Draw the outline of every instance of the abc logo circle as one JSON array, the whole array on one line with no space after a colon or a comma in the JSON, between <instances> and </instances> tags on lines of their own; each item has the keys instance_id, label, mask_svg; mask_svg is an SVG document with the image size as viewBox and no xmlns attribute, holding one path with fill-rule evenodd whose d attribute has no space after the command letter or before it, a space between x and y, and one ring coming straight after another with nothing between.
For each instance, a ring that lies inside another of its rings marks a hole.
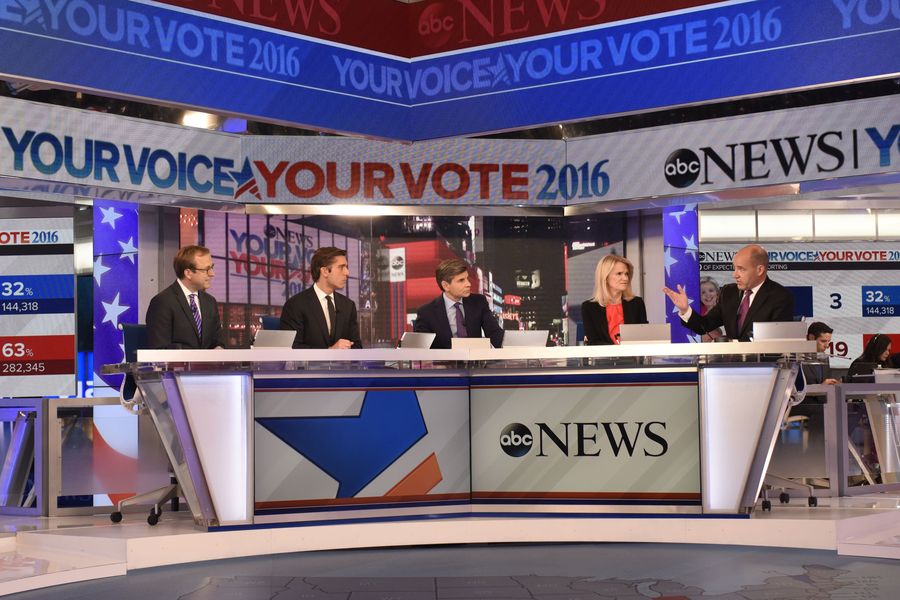
<instances>
[{"instance_id":1,"label":"abc logo circle","mask_svg":"<svg viewBox=\"0 0 900 600\"><path fill-rule=\"evenodd\" d=\"M436 3L424 9L419 18L417 30L425 45L430 48L437 48L442 46L449 41L455 26L455 19L449 14L449 10L441 3Z\"/></svg>"},{"instance_id":2,"label":"abc logo circle","mask_svg":"<svg viewBox=\"0 0 900 600\"><path fill-rule=\"evenodd\" d=\"M679 149L670 154L665 163L665 176L668 182L673 186L679 188L684 188L689 186L697 180L700 170L700 162L698 157L693 151L686 149Z\"/></svg>"},{"instance_id":3,"label":"abc logo circle","mask_svg":"<svg viewBox=\"0 0 900 600\"><path fill-rule=\"evenodd\" d=\"M519 457L523 456L529 452L533 443L533 437L531 432L525 425L518 423L513 423L508 425L502 430L500 438L500 445L504 452L510 456L515 457Z\"/></svg>"}]
</instances>

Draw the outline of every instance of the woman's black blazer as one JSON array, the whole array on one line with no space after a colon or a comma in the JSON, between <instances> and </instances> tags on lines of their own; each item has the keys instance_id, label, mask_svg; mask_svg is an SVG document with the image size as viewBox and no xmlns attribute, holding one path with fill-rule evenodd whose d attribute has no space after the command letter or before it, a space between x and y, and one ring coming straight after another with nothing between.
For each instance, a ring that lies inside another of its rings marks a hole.
<instances>
[{"instance_id":1,"label":"woman's black blazer","mask_svg":"<svg viewBox=\"0 0 900 600\"><path fill-rule=\"evenodd\" d=\"M588 300L582 303L582 317L585 331L586 345L610 345L614 343L609 334L605 308L596 302ZM622 300L624 324L644 324L648 323L645 304L641 297L636 296L630 300Z\"/></svg>"}]
</instances>

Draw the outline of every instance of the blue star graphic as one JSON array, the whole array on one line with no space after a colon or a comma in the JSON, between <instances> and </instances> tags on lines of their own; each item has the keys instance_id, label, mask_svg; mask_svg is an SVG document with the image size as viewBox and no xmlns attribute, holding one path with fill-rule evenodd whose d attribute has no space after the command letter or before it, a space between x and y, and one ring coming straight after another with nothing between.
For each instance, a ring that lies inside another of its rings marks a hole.
<instances>
[{"instance_id":1,"label":"blue star graphic","mask_svg":"<svg viewBox=\"0 0 900 600\"><path fill-rule=\"evenodd\" d=\"M359 416L311 417L269 417L255 419L259 424L338 482L337 498L354 497L381 473L428 433L415 390L370 390L366 393Z\"/></svg>"},{"instance_id":2,"label":"blue star graphic","mask_svg":"<svg viewBox=\"0 0 900 600\"><path fill-rule=\"evenodd\" d=\"M116 212L114 207L105 208L101 207L100 210L103 216L100 224L109 224L112 229L115 229L115 225L116 221L124 215Z\"/></svg>"},{"instance_id":3,"label":"blue star graphic","mask_svg":"<svg viewBox=\"0 0 900 600\"><path fill-rule=\"evenodd\" d=\"M254 174L248 157L245 160L240 171L234 171L236 170L229 171L229 173L237 185L236 187L240 187L245 183L254 177Z\"/></svg>"}]
</instances>

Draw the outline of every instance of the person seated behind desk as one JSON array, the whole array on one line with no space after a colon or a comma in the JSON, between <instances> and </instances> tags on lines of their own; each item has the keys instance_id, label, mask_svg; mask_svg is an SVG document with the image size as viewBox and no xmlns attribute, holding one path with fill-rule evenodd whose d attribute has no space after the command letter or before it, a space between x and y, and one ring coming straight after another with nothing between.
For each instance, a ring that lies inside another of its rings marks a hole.
<instances>
[{"instance_id":1,"label":"person seated behind desk","mask_svg":"<svg viewBox=\"0 0 900 600\"><path fill-rule=\"evenodd\" d=\"M501 348L505 333L492 313L484 295L472 293L467 264L462 259L448 259L440 263L435 272L435 277L442 294L430 302L418 308L414 328L414 332L431 333L437 334L430 348L435 349L452 349L452 338L481 338L483 332L491 341L493 348Z\"/></svg>"},{"instance_id":2,"label":"person seated behind desk","mask_svg":"<svg viewBox=\"0 0 900 600\"><path fill-rule=\"evenodd\" d=\"M648 324L645 304L642 299L633 293L631 283L634 269L632 263L625 258L611 254L604 257L599 261L595 271L594 294L592 298L582 303L582 316L584 324L586 345L610 345L619 343L619 329L622 324Z\"/></svg>"},{"instance_id":3,"label":"person seated behind desk","mask_svg":"<svg viewBox=\"0 0 900 600\"><path fill-rule=\"evenodd\" d=\"M820 362L802 362L801 365L807 384L812 385L820 384L833 385L840 382L835 378L831 377L831 371L826 358L824 364ZM814 322L808 327L807 334L807 340L816 341L816 352L821 354L826 352L832 339L833 329L823 322Z\"/></svg>"},{"instance_id":4,"label":"person seated behind desk","mask_svg":"<svg viewBox=\"0 0 900 600\"><path fill-rule=\"evenodd\" d=\"M881 334L875 334L866 345L862 355L852 362L845 379L848 382L873 382L872 376L876 368L890 367L889 359L891 352L891 341L888 336Z\"/></svg>"}]
</instances>

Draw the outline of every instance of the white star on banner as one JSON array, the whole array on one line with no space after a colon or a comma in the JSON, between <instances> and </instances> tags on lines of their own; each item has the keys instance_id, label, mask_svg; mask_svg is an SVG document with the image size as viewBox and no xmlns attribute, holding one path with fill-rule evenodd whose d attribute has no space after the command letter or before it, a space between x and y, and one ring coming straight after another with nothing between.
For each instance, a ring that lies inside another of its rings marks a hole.
<instances>
[{"instance_id":1,"label":"white star on banner","mask_svg":"<svg viewBox=\"0 0 900 600\"><path fill-rule=\"evenodd\" d=\"M680 226L680 218L687 212L683 210L681 211L673 212L669 213L669 216L673 217L677 222Z\"/></svg>"},{"instance_id":2,"label":"white star on banner","mask_svg":"<svg viewBox=\"0 0 900 600\"><path fill-rule=\"evenodd\" d=\"M122 255L121 253L120 258L127 258L133 265L135 262L134 253L136 253L138 249L133 243L133 236L128 239L128 242L116 241L120 246L122 250Z\"/></svg>"},{"instance_id":3,"label":"white star on banner","mask_svg":"<svg viewBox=\"0 0 900 600\"><path fill-rule=\"evenodd\" d=\"M111 303L103 302L101 301L103 307L106 312L104 317L101 323L109 322L116 328L118 328L118 320L121 315L131 307L119 304L120 295L118 292Z\"/></svg>"},{"instance_id":4,"label":"white star on banner","mask_svg":"<svg viewBox=\"0 0 900 600\"><path fill-rule=\"evenodd\" d=\"M122 352L122 358L121 362L126 362L127 360L124 343L120 344L119 345L119 346Z\"/></svg>"},{"instance_id":5,"label":"white star on banner","mask_svg":"<svg viewBox=\"0 0 900 600\"><path fill-rule=\"evenodd\" d=\"M696 258L698 249L695 239L695 236L692 234L689 238L682 236L682 238L685 244L685 254L690 254L694 258Z\"/></svg>"},{"instance_id":6,"label":"white star on banner","mask_svg":"<svg viewBox=\"0 0 900 600\"><path fill-rule=\"evenodd\" d=\"M667 275L670 275L670 270L671 266L679 262L676 258L673 257L671 253L671 249L667 247L664 252L664 264L665 270Z\"/></svg>"},{"instance_id":7,"label":"white star on banner","mask_svg":"<svg viewBox=\"0 0 900 600\"><path fill-rule=\"evenodd\" d=\"M100 209L103 216L101 224L109 224L112 229L115 229L115 221L124 215L116 212L114 207L104 208L101 207Z\"/></svg>"},{"instance_id":8,"label":"white star on banner","mask_svg":"<svg viewBox=\"0 0 900 600\"><path fill-rule=\"evenodd\" d=\"M686 334L686 339L691 343L701 343L701 336L699 335Z\"/></svg>"},{"instance_id":9,"label":"white star on banner","mask_svg":"<svg viewBox=\"0 0 900 600\"><path fill-rule=\"evenodd\" d=\"M677 313L679 312L678 307L673 304L673 308L672 313ZM688 297L688 301L689 305L691 305L695 302L694 301L692 298Z\"/></svg>"},{"instance_id":10,"label":"white star on banner","mask_svg":"<svg viewBox=\"0 0 900 600\"><path fill-rule=\"evenodd\" d=\"M102 264L102 257L98 256L94 262L93 271L94 278L98 286L102 285L101 284L101 277L112 268L106 267Z\"/></svg>"}]
</instances>

